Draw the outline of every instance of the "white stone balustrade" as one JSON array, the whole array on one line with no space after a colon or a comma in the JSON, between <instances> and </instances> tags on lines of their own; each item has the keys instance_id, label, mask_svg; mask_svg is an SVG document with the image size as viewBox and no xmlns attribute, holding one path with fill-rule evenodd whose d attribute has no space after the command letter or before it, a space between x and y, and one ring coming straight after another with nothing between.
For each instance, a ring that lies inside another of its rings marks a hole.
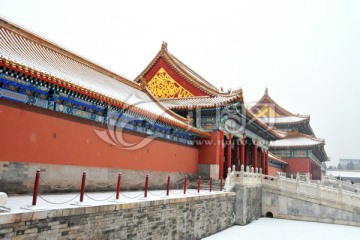
<instances>
[{"instance_id":1,"label":"white stone balustrade","mask_svg":"<svg viewBox=\"0 0 360 240\"><path fill-rule=\"evenodd\" d=\"M236 171L234 165L231 171L229 167L227 178L225 184L225 191L232 191L235 184L244 185L259 185L268 186L273 188L277 188L282 191L288 191L296 193L298 195L311 196L311 197L319 200L324 199L332 200L337 202L351 205L360 206L360 187L357 185L346 186L346 189L338 180L337 184L329 184L330 179L332 181L335 179L325 178L325 177L320 181L310 181L310 174L306 174L304 178L298 174L297 174L291 178L286 178L285 174L279 174L276 176L263 175L261 169L255 169L247 167L245 172L242 165L240 171ZM300 179L304 179L306 181L301 181Z\"/></svg>"},{"instance_id":2,"label":"white stone balustrade","mask_svg":"<svg viewBox=\"0 0 360 240\"><path fill-rule=\"evenodd\" d=\"M11 211L10 210L9 208L5 207L6 204L8 200L8 197L6 193L2 192L0 192L0 213L7 212Z\"/></svg>"}]
</instances>

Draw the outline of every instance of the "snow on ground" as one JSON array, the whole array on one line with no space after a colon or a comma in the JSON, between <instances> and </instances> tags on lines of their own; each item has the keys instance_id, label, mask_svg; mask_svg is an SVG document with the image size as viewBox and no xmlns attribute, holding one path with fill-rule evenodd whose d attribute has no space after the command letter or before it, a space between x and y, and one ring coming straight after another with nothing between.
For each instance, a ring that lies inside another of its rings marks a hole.
<instances>
[{"instance_id":1,"label":"snow on ground","mask_svg":"<svg viewBox=\"0 0 360 240\"><path fill-rule=\"evenodd\" d=\"M122 191L119 198L119 202L114 202L115 198L115 192L93 192L85 193L83 204L77 204L80 199L79 193L53 194L40 195L37 199L37 205L36 203L37 210L54 209L74 208L78 207L106 205L112 204L140 202L145 201L162 200L176 198L190 197L214 194L224 194L224 192L215 191L209 192L209 190L202 190L198 194L196 189L187 189L187 194L183 195L183 190L171 190L168 197L165 190L150 190L147 194L147 198L144 197L144 191ZM4 207L10 208L12 213L28 212L32 210L24 210L23 207L30 206L32 203L32 195L10 195L7 203Z\"/></svg>"},{"instance_id":2,"label":"snow on ground","mask_svg":"<svg viewBox=\"0 0 360 240\"><path fill-rule=\"evenodd\" d=\"M332 170L326 170L326 175L332 175L336 177L338 176L345 177L351 177L360 178L360 171L352 171L340 170L336 170L330 171Z\"/></svg>"},{"instance_id":3,"label":"snow on ground","mask_svg":"<svg viewBox=\"0 0 360 240\"><path fill-rule=\"evenodd\" d=\"M322 239L327 240L360 240L360 227L353 227L340 225L320 223L290 220L269 218L261 218L245 226L235 226L203 239L206 240L225 240L229 239L234 240L242 240L246 239L257 240L316 240Z\"/></svg>"}]
</instances>

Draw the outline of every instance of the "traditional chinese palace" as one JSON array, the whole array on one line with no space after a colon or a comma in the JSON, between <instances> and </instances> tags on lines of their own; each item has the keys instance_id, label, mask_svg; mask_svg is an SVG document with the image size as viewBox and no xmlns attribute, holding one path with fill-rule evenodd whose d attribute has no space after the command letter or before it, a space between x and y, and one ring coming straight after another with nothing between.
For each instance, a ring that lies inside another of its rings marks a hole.
<instances>
[{"instance_id":1,"label":"traditional chinese palace","mask_svg":"<svg viewBox=\"0 0 360 240\"><path fill-rule=\"evenodd\" d=\"M83 168L96 174L99 181L105 181L117 172L124 172L133 177L145 173L160 176L170 175L177 180L185 174L217 179L225 178L228 168L234 166L238 170L242 164L247 169L273 175L278 172L297 173L311 173L314 180L320 177L321 163L328 160L324 148L324 140L317 138L309 124L310 116L295 115L282 108L269 97L268 90L255 106L248 109L244 102L242 90L224 91L215 87L169 52L166 43L162 44L160 51L135 80L131 81L6 20L0 18L0 125L1 137L0 160L0 182L5 189L10 189L15 182L28 188L26 181L33 179L32 170L39 168L56 182L58 175L71 175Z\"/></svg>"}]
</instances>

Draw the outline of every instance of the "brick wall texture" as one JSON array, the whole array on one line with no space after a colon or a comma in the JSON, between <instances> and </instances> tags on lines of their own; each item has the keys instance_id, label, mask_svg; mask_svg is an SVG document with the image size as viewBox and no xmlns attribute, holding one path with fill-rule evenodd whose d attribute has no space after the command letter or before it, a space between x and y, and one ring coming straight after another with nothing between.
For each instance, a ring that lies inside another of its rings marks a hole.
<instances>
[{"instance_id":1,"label":"brick wall texture","mask_svg":"<svg viewBox=\"0 0 360 240\"><path fill-rule=\"evenodd\" d=\"M0 215L0 239L120 239L200 239L225 229L235 224L234 208L235 194L232 193L214 195L138 202L134 203L63 209Z\"/></svg>"}]
</instances>

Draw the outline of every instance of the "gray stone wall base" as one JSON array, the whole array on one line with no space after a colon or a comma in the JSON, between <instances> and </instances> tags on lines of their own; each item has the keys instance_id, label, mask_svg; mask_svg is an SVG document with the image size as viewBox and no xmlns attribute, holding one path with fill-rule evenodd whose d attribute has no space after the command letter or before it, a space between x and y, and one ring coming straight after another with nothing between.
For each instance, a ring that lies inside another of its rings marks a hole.
<instances>
[{"instance_id":1,"label":"gray stone wall base","mask_svg":"<svg viewBox=\"0 0 360 240\"><path fill-rule=\"evenodd\" d=\"M0 214L0 239L142 239L201 239L230 227L235 223L234 209L235 193L221 194L151 201L123 204L51 210L35 212L30 212L14 214Z\"/></svg>"},{"instance_id":2,"label":"gray stone wall base","mask_svg":"<svg viewBox=\"0 0 360 240\"><path fill-rule=\"evenodd\" d=\"M219 166L214 164L199 164L198 167L198 174L203 177L201 178L210 179L211 176L214 179L212 180L217 180L219 177Z\"/></svg>"},{"instance_id":3,"label":"gray stone wall base","mask_svg":"<svg viewBox=\"0 0 360 240\"><path fill-rule=\"evenodd\" d=\"M234 190L236 194L235 207L235 223L238 225L245 225L261 217L262 212L261 210L262 208L260 199L262 198L262 186L244 186L236 184Z\"/></svg>"},{"instance_id":4,"label":"gray stone wall base","mask_svg":"<svg viewBox=\"0 0 360 240\"><path fill-rule=\"evenodd\" d=\"M146 174L149 174L149 189L166 189L167 180L168 174L171 178L171 188L179 188L176 184L183 180L186 174L190 180L197 179L197 174L137 170L102 168L82 166L43 164L0 161L0 190L9 194L27 194L32 193L37 169L41 169L41 177L46 183L40 180L40 186L39 191L46 193L59 192L59 190L49 187L52 186L58 188L66 188L75 186L65 191L70 192L79 191L83 171L87 171L87 176L86 191L112 191L116 189L118 174L122 174L121 190L139 190L144 188Z\"/></svg>"}]
</instances>

